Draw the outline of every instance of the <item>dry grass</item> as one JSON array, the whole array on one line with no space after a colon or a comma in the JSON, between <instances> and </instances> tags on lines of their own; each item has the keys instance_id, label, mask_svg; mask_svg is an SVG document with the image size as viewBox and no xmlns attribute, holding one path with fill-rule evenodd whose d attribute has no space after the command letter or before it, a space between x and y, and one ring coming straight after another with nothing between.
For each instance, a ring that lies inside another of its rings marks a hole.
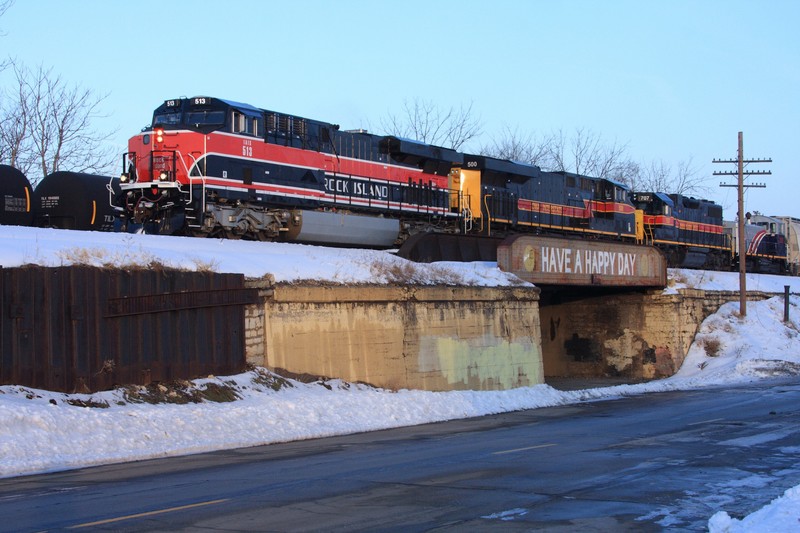
<instances>
[{"instance_id":1,"label":"dry grass","mask_svg":"<svg viewBox=\"0 0 800 533\"><path fill-rule=\"evenodd\" d=\"M705 352L708 357L716 357L719 355L721 348L721 342L718 338L714 337L707 337L702 340L703 346Z\"/></svg>"},{"instance_id":2,"label":"dry grass","mask_svg":"<svg viewBox=\"0 0 800 533\"><path fill-rule=\"evenodd\" d=\"M195 386L191 381L176 380L166 383L152 383L145 386L131 386L123 387L124 399L130 403L138 403L159 404L163 403L180 404L199 403L204 401L221 402L230 402L240 399L235 387L235 383L208 383L202 387Z\"/></svg>"},{"instance_id":3,"label":"dry grass","mask_svg":"<svg viewBox=\"0 0 800 533\"><path fill-rule=\"evenodd\" d=\"M386 283L402 285L409 284L427 284L432 282L438 285L457 286L466 284L464 277L459 273L444 267L403 261L374 262L370 267L371 274L379 279L383 279Z\"/></svg>"},{"instance_id":4,"label":"dry grass","mask_svg":"<svg viewBox=\"0 0 800 533\"><path fill-rule=\"evenodd\" d=\"M164 262L151 253L141 250L134 252L129 251L121 252L114 252L101 248L76 247L71 249L58 251L56 255L64 265L82 265L106 268L143 269L161 272L171 270L211 273L218 271L219 263L216 259L208 261L197 258L193 259L194 268L177 267Z\"/></svg>"}]
</instances>

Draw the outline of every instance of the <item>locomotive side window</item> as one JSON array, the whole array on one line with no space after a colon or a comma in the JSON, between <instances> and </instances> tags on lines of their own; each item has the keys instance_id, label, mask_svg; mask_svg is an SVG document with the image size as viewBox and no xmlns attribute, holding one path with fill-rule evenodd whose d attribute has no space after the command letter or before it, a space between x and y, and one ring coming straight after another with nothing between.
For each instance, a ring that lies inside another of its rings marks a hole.
<instances>
[{"instance_id":1,"label":"locomotive side window","mask_svg":"<svg viewBox=\"0 0 800 533\"><path fill-rule=\"evenodd\" d=\"M232 116L233 133L243 133L257 136L259 129L259 120L256 118L246 116L245 114L237 111L233 111Z\"/></svg>"},{"instance_id":2,"label":"locomotive side window","mask_svg":"<svg viewBox=\"0 0 800 533\"><path fill-rule=\"evenodd\" d=\"M242 114L236 111L233 111L232 116L233 133L240 133L246 131L246 117Z\"/></svg>"}]
</instances>

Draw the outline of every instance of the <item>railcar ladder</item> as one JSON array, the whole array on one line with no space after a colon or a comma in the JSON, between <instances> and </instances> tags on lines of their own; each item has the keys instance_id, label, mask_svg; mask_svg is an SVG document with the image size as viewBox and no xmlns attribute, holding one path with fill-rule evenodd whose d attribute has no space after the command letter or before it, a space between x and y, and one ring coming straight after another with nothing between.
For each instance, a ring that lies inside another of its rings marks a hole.
<instances>
[{"instance_id":1,"label":"railcar ladder","mask_svg":"<svg viewBox=\"0 0 800 533\"><path fill-rule=\"evenodd\" d=\"M652 245L654 241L654 233L652 225L646 224L648 225L644 225L644 244Z\"/></svg>"},{"instance_id":2,"label":"railcar ladder","mask_svg":"<svg viewBox=\"0 0 800 533\"><path fill-rule=\"evenodd\" d=\"M186 220L187 227L195 229L199 229L202 225L199 221L202 214L205 210L205 200L206 196L205 185L205 179L202 179L202 190L201 195L202 201L200 214L195 206L194 189L193 179L190 178L189 189L188 193L182 192L186 198L186 202L184 206L184 216Z\"/></svg>"},{"instance_id":3,"label":"railcar ladder","mask_svg":"<svg viewBox=\"0 0 800 533\"><path fill-rule=\"evenodd\" d=\"M472 212L469 207L465 207L462 211L463 223L463 230L465 234L471 232L473 225L473 217Z\"/></svg>"}]
</instances>

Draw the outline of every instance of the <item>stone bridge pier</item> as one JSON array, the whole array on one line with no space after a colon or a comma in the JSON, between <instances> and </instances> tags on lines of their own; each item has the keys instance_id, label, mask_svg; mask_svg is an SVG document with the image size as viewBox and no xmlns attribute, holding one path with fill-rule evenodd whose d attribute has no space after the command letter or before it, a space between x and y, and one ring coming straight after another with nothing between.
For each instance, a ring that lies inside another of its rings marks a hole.
<instances>
[{"instance_id":1,"label":"stone bridge pier","mask_svg":"<svg viewBox=\"0 0 800 533\"><path fill-rule=\"evenodd\" d=\"M593 297L571 298L547 302L544 296L540 310L543 362L545 377L624 377L633 380L644 380L670 377L680 368L703 320L728 301L738 301L739 293L735 291L707 291L691 289L681 289L671 294L660 290L597 295ZM748 298L759 300L775 296L771 294L748 292Z\"/></svg>"}]
</instances>

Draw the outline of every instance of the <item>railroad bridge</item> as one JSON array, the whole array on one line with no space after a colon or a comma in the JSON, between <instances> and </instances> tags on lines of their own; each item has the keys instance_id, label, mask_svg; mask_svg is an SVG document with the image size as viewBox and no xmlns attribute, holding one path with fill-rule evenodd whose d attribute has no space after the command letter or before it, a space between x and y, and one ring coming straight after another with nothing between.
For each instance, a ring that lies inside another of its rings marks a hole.
<instances>
[{"instance_id":1,"label":"railroad bridge","mask_svg":"<svg viewBox=\"0 0 800 533\"><path fill-rule=\"evenodd\" d=\"M667 281L666 262L661 252L653 247L537 236L519 236L508 239L496 249L497 266L536 286L502 287L306 287L274 285L261 280L268 295L263 308L253 310L248 320L261 325L248 340L248 361L291 376L304 375L333 377L395 389L451 390L456 389L496 390L545 383L549 377L622 377L635 381L671 376L680 367L703 319L727 301L738 299L738 293L708 293L696 290L664 291Z\"/></svg>"}]
</instances>

